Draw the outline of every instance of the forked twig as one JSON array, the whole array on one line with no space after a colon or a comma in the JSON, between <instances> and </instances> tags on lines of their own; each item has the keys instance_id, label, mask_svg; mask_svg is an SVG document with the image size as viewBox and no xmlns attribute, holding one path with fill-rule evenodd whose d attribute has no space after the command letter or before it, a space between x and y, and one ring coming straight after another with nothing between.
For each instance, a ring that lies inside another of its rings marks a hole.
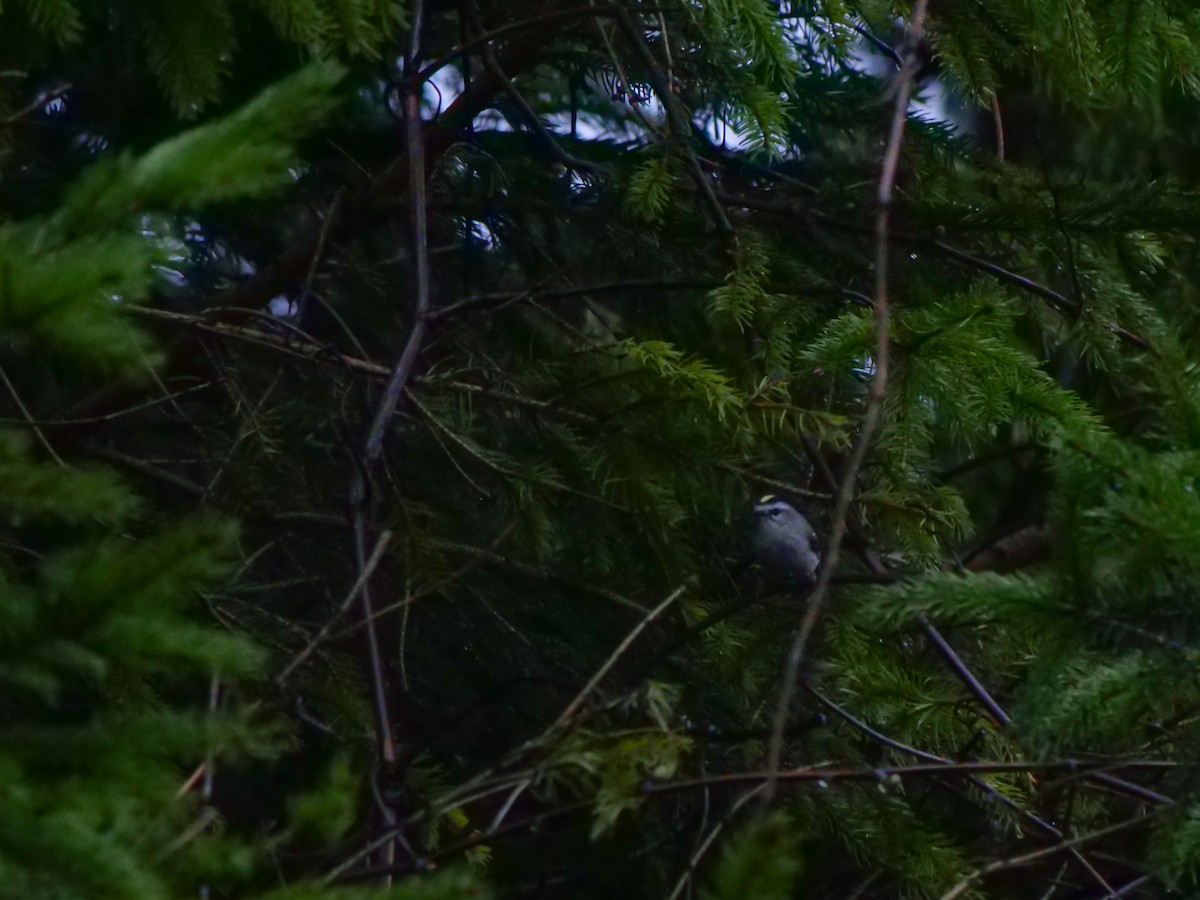
<instances>
[{"instance_id":1,"label":"forked twig","mask_svg":"<svg viewBox=\"0 0 1200 900\"><path fill-rule=\"evenodd\" d=\"M708 833L689 859L686 869L676 882L666 900L676 900L684 890L693 876L700 861L710 848L713 843L726 826L747 803L763 791L766 784L756 786L739 797L722 818Z\"/></svg>"},{"instance_id":2,"label":"forked twig","mask_svg":"<svg viewBox=\"0 0 1200 900\"><path fill-rule=\"evenodd\" d=\"M291 674L327 639L334 626L349 610L358 599L364 584L372 576L392 538L392 531L382 531L371 554L356 580L337 610L325 623L319 631L301 651L297 653L284 669L276 677L276 683L283 685Z\"/></svg>"},{"instance_id":3,"label":"forked twig","mask_svg":"<svg viewBox=\"0 0 1200 900\"><path fill-rule=\"evenodd\" d=\"M553 725L557 728L567 724L620 658L646 628L651 623L679 598L688 587L694 583L694 577L684 582L659 604L647 613L633 628L559 716Z\"/></svg>"},{"instance_id":4,"label":"forked twig","mask_svg":"<svg viewBox=\"0 0 1200 900\"><path fill-rule=\"evenodd\" d=\"M680 597L685 590L696 582L694 576L679 586L664 600L642 618L626 636L558 717L539 734L529 739L510 752L500 761L488 767L449 792L436 803L389 828L383 834L376 836L363 847L341 862L325 876L324 883L330 883L341 878L355 865L389 843L411 825L435 818L450 809L467 804L497 793L497 789L492 787L480 792L480 785L488 783L500 771L514 763L568 725L588 698L616 663L651 622ZM534 776L532 770L515 779L502 781L499 788L506 791L523 785ZM377 874L395 871L391 865L371 870ZM577 808L590 808L592 802L586 802Z\"/></svg>"},{"instance_id":5,"label":"forked twig","mask_svg":"<svg viewBox=\"0 0 1200 900\"><path fill-rule=\"evenodd\" d=\"M531 131L554 158L567 169L594 173L596 168L592 163L575 157L562 148L550 133L524 96L518 91L513 82L504 72L489 43L485 41L480 46L480 54L485 67L521 112L522 117ZM465 8L474 28L479 34L484 31L478 12L472 3L466 3Z\"/></svg>"}]
</instances>

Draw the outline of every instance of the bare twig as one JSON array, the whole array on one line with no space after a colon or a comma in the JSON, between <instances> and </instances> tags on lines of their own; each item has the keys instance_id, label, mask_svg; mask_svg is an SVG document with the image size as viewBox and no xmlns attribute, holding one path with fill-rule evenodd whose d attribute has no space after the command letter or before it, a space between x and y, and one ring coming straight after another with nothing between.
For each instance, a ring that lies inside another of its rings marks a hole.
<instances>
[{"instance_id":1,"label":"bare twig","mask_svg":"<svg viewBox=\"0 0 1200 900\"><path fill-rule=\"evenodd\" d=\"M590 810L594 804L593 800L578 801L507 824L486 833L478 833L457 843L439 850L433 858L441 860L485 843L489 843L501 836L527 830L535 830L552 821ZM326 884L335 881L364 880L384 874L406 875L418 871L417 865L405 864L350 872L347 866L340 866L323 879Z\"/></svg>"},{"instance_id":2,"label":"bare twig","mask_svg":"<svg viewBox=\"0 0 1200 900\"><path fill-rule=\"evenodd\" d=\"M420 81L427 81L438 71L457 58L486 45L510 32L532 28L539 28L553 22L603 14L589 6L557 10L506 24L484 32L479 33L447 51L433 62L425 66L415 77Z\"/></svg>"},{"instance_id":3,"label":"bare twig","mask_svg":"<svg viewBox=\"0 0 1200 900\"><path fill-rule=\"evenodd\" d=\"M507 816L513 805L519 797L532 783L532 779L527 779L514 787L511 793L493 819L487 831L488 834L495 833L502 825L504 820Z\"/></svg>"},{"instance_id":4,"label":"bare twig","mask_svg":"<svg viewBox=\"0 0 1200 900\"><path fill-rule=\"evenodd\" d=\"M166 403L170 403L179 398L208 388L213 385L213 381L207 381L167 395L103 415L71 419L32 420L24 419L0 419L0 424L21 424L43 428L61 428L84 427L91 425L102 424L134 413Z\"/></svg>"},{"instance_id":5,"label":"bare twig","mask_svg":"<svg viewBox=\"0 0 1200 900\"><path fill-rule=\"evenodd\" d=\"M501 292L465 298L431 312L431 322L455 316L479 307L496 307L525 299L554 300L600 293L616 292L643 288L661 291L708 289L719 286L721 282L715 279L677 279L647 278L578 285L557 289L539 288L529 289L519 292Z\"/></svg>"},{"instance_id":6,"label":"bare twig","mask_svg":"<svg viewBox=\"0 0 1200 900\"><path fill-rule=\"evenodd\" d=\"M899 243L931 250L955 260L972 269L990 274L1021 289L1044 299L1057 309L1071 316L1077 316L1081 309L1074 300L1026 277L939 240L902 232L890 232L889 240ZM806 219L811 229L819 224L832 230L860 234L868 230L858 223L841 221L829 215L807 207L798 201L763 199L717 190L716 195L721 202L731 206ZM1158 354L1156 348L1146 339L1115 322L1107 322L1107 327L1123 341L1133 346Z\"/></svg>"},{"instance_id":7,"label":"bare twig","mask_svg":"<svg viewBox=\"0 0 1200 900\"><path fill-rule=\"evenodd\" d=\"M470 558L465 564L421 590L413 592L407 590L404 599L375 610L373 616L377 619L392 612L403 610L405 615L402 625L407 621L407 616L412 606L416 601L434 594L453 584L464 576L481 561L476 558ZM490 545L494 548L499 546L515 527L515 523L510 523L496 537ZM335 640L343 638L364 626L365 622L361 621L334 635ZM403 657L401 657L402 675L403 681ZM402 632L401 643L403 648L403 630Z\"/></svg>"},{"instance_id":8,"label":"bare twig","mask_svg":"<svg viewBox=\"0 0 1200 900\"><path fill-rule=\"evenodd\" d=\"M384 531L380 535L365 565L343 601L308 644L300 651L292 659L276 677L276 682L282 685L288 678L328 637L334 626L356 601L363 586L375 571L392 537L391 531Z\"/></svg>"},{"instance_id":9,"label":"bare twig","mask_svg":"<svg viewBox=\"0 0 1200 900\"><path fill-rule=\"evenodd\" d=\"M406 395L412 402L419 412L435 429L435 434L443 435L475 460L487 468L508 479L528 481L553 491L572 495L615 511L632 514L633 510L611 502L602 497L558 483L552 480L523 473L499 464L489 459L469 441L445 425L410 391L406 391Z\"/></svg>"},{"instance_id":10,"label":"bare twig","mask_svg":"<svg viewBox=\"0 0 1200 900\"><path fill-rule=\"evenodd\" d=\"M385 390L369 428L363 449L363 461L370 470L381 456L383 437L407 385L426 332L429 310L429 266L427 236L425 176L421 136L420 95L411 91L406 98L410 204L413 251L413 290L414 312L412 330L400 356L392 370Z\"/></svg>"},{"instance_id":11,"label":"bare twig","mask_svg":"<svg viewBox=\"0 0 1200 900\"><path fill-rule=\"evenodd\" d=\"M137 458L108 447L87 443L78 445L78 449L82 452L122 467L174 488L186 494L199 498L203 498L206 492L204 486L152 465Z\"/></svg>"},{"instance_id":12,"label":"bare twig","mask_svg":"<svg viewBox=\"0 0 1200 900\"><path fill-rule=\"evenodd\" d=\"M1115 825L1066 840L1059 844L1036 851L997 861L977 869L941 896L940 900L954 900L968 891L975 882L993 873L1013 868L1021 867L1083 844L1102 839L1117 833L1138 827L1160 815L1164 810L1156 810L1150 813L1126 820ZM1109 896L1115 893L1110 891Z\"/></svg>"},{"instance_id":13,"label":"bare twig","mask_svg":"<svg viewBox=\"0 0 1200 900\"><path fill-rule=\"evenodd\" d=\"M1116 889L1105 895L1099 900L1116 900L1119 898L1127 896L1150 881L1152 876L1144 875L1132 880L1121 887Z\"/></svg>"},{"instance_id":14,"label":"bare twig","mask_svg":"<svg viewBox=\"0 0 1200 900\"><path fill-rule=\"evenodd\" d=\"M827 602L831 578L836 569L847 526L847 516L858 475L881 417L889 370L889 300L888 296L889 214L914 75L918 64L913 49L922 35L928 0L916 0L904 66L899 75L889 137L887 142L877 195L875 278L875 318L876 348L873 361L875 370L860 435L839 489L830 536L818 579L787 657L775 712L772 738L768 748L768 773L775 773L779 768L783 751L783 736L806 647ZM768 802L774 793L774 780L772 776L763 795Z\"/></svg>"},{"instance_id":15,"label":"bare twig","mask_svg":"<svg viewBox=\"0 0 1200 900\"><path fill-rule=\"evenodd\" d=\"M680 781L646 785L642 792L649 796L699 789L707 786L764 783L772 779L778 782L807 783L846 781L873 781L883 783L911 778L939 778L945 775L980 775L1033 772L1069 772L1115 766L1120 768L1166 770L1176 768L1179 764L1170 761L1148 760L1123 760L1116 763L1074 760L1020 762L992 761L941 764L933 763L904 766L869 768L843 768L824 765L772 772L768 770L728 773ZM1056 845L1056 849L1067 849L1062 845Z\"/></svg>"},{"instance_id":16,"label":"bare twig","mask_svg":"<svg viewBox=\"0 0 1200 900\"><path fill-rule=\"evenodd\" d=\"M305 314L306 308L312 293L312 288L328 238L330 227L338 214L340 204L345 192L345 187L341 187L335 193L327 209L321 225L315 250L309 267L298 303L297 316L302 323L308 320Z\"/></svg>"},{"instance_id":17,"label":"bare twig","mask_svg":"<svg viewBox=\"0 0 1200 900\"><path fill-rule=\"evenodd\" d=\"M596 168L592 163L577 158L563 149L549 132L523 95L518 91L513 82L504 72L488 42L484 41L480 46L480 54L485 67L490 72L520 111L528 127L538 138L549 154L567 169L588 172L594 172ZM468 2L465 7L472 25L481 34L484 30L478 16L478 12L473 3Z\"/></svg>"},{"instance_id":18,"label":"bare twig","mask_svg":"<svg viewBox=\"0 0 1200 900\"><path fill-rule=\"evenodd\" d=\"M650 624L681 596L687 588L693 584L695 579L691 578L677 588L657 606L648 612L644 618L631 630L558 717L554 724L555 729L566 725L580 709L585 701L597 687L619 659L645 629Z\"/></svg>"},{"instance_id":19,"label":"bare twig","mask_svg":"<svg viewBox=\"0 0 1200 900\"><path fill-rule=\"evenodd\" d=\"M676 900L684 890L692 878L699 863L720 834L729 823L746 804L765 789L766 785L758 785L745 793L736 800L720 821L716 823L693 853L688 862L686 869L679 878L665 900Z\"/></svg>"},{"instance_id":20,"label":"bare twig","mask_svg":"<svg viewBox=\"0 0 1200 900\"><path fill-rule=\"evenodd\" d=\"M383 439L412 373L425 336L429 306L429 266L423 125L421 115L421 94L419 83L409 82L404 98L404 123L407 163L407 188L411 240L413 322L407 341L392 370L356 459L349 490L348 510L358 575L356 587L363 610L376 722L380 769L390 778L394 773L398 755L390 694L375 617L365 546L371 499L371 479L383 456ZM392 836L381 848L381 863L392 865L397 842L403 843L403 835L394 827L398 816L393 801L382 790L376 793L384 832ZM409 47L405 57L405 75L410 78L417 68L424 0L416 0L410 11L411 21Z\"/></svg>"},{"instance_id":21,"label":"bare twig","mask_svg":"<svg viewBox=\"0 0 1200 900\"><path fill-rule=\"evenodd\" d=\"M540 567L514 559L496 551L458 543L446 540L436 539L431 542L433 546L439 547L508 569L521 576L539 581L558 584L608 601L625 608L644 614L650 612L646 607L611 590L560 576Z\"/></svg>"},{"instance_id":22,"label":"bare twig","mask_svg":"<svg viewBox=\"0 0 1200 900\"><path fill-rule=\"evenodd\" d=\"M807 683L803 687L842 719L870 738L886 746L927 761L949 764L950 760L932 753L899 742L879 732L857 718ZM972 785L993 800L1005 806L1045 833L1060 841L1065 839L1064 833L1054 825L1029 811L985 780L975 775L970 775L966 778ZM1072 856L1105 891L1112 892L1112 887L1076 847L1068 849Z\"/></svg>"},{"instance_id":23,"label":"bare twig","mask_svg":"<svg viewBox=\"0 0 1200 900\"><path fill-rule=\"evenodd\" d=\"M1175 802L1172 798L1137 784L1125 780L1104 772L1090 775L1088 780L1095 783L1102 784L1117 792L1140 799L1165 806L1171 806Z\"/></svg>"},{"instance_id":24,"label":"bare twig","mask_svg":"<svg viewBox=\"0 0 1200 900\"><path fill-rule=\"evenodd\" d=\"M65 468L66 464L51 445L30 413L4 368L0 365L0 378L14 403L23 417L24 423L32 429L42 447L53 460L61 467Z\"/></svg>"},{"instance_id":25,"label":"bare twig","mask_svg":"<svg viewBox=\"0 0 1200 900\"><path fill-rule=\"evenodd\" d=\"M1 126L10 126L65 95L72 90L73 85L68 83L58 86L52 90L38 93L36 97L24 107L14 112L0 121ZM591 14L596 14L590 9Z\"/></svg>"},{"instance_id":26,"label":"bare twig","mask_svg":"<svg viewBox=\"0 0 1200 900\"><path fill-rule=\"evenodd\" d=\"M926 635L954 671L959 678L992 716L999 725L1004 726L1011 724L1011 718L970 670L936 628L925 616L921 615L918 621Z\"/></svg>"},{"instance_id":27,"label":"bare twig","mask_svg":"<svg viewBox=\"0 0 1200 900\"><path fill-rule=\"evenodd\" d=\"M998 99L994 93L990 96L990 102L993 118L993 122L995 130L995 149L997 159L1003 161L1005 156L1005 143L1003 122L1000 105Z\"/></svg>"},{"instance_id":28,"label":"bare twig","mask_svg":"<svg viewBox=\"0 0 1200 900\"><path fill-rule=\"evenodd\" d=\"M645 628L682 595L683 591L695 583L691 577L675 590L653 610L645 611L645 616L626 636L558 717L540 733L526 741L506 755L502 761L489 767L449 792L433 807L415 814L405 821L396 824L383 834L376 836L363 848L343 861L326 876L326 883L338 879L358 862L386 845L406 828L417 822L439 815L446 810L473 802L496 793L498 789L491 787L479 794L480 786L489 783L498 771L520 759L530 750L542 744L568 726L583 704ZM505 790L522 785L533 777L533 772L528 772L514 780L502 775L500 788ZM391 872L390 864L383 868Z\"/></svg>"}]
</instances>

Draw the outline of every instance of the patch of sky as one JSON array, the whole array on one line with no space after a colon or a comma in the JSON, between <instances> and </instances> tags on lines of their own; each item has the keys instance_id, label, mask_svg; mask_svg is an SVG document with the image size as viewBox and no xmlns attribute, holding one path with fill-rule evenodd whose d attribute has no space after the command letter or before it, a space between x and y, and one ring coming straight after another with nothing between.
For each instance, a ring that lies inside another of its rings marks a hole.
<instances>
[{"instance_id":1,"label":"patch of sky","mask_svg":"<svg viewBox=\"0 0 1200 900\"><path fill-rule=\"evenodd\" d=\"M74 147L87 153L93 155L97 155L107 149L109 144L108 139L101 135L95 133L83 131L74 137L72 142Z\"/></svg>"},{"instance_id":2,"label":"patch of sky","mask_svg":"<svg viewBox=\"0 0 1200 900\"><path fill-rule=\"evenodd\" d=\"M897 48L892 47L880 37L872 34L864 28L858 31L850 46L851 66L858 71L882 80L893 80L898 75ZM909 114L928 122L956 125L952 114L957 105L943 81L938 78L932 78L920 85L909 105ZM903 23L898 19L896 24L898 29Z\"/></svg>"},{"instance_id":3,"label":"patch of sky","mask_svg":"<svg viewBox=\"0 0 1200 900\"><path fill-rule=\"evenodd\" d=\"M162 279L173 286L179 288L184 288L188 286L188 280L185 274L182 272L164 265L153 265L151 269Z\"/></svg>"},{"instance_id":4,"label":"patch of sky","mask_svg":"<svg viewBox=\"0 0 1200 900\"><path fill-rule=\"evenodd\" d=\"M483 222L478 220L470 220L469 225L472 236L489 247L493 247L495 243L495 237L493 232L489 226Z\"/></svg>"},{"instance_id":5,"label":"patch of sky","mask_svg":"<svg viewBox=\"0 0 1200 900\"><path fill-rule=\"evenodd\" d=\"M875 374L877 367L874 360L871 356L867 356L860 360L856 360L852 368L852 372L856 375L865 378L870 378Z\"/></svg>"},{"instance_id":6,"label":"patch of sky","mask_svg":"<svg viewBox=\"0 0 1200 900\"><path fill-rule=\"evenodd\" d=\"M272 298L268 304L268 310L271 315L277 318L290 318L295 317L298 313L298 304L296 301L285 294L281 294Z\"/></svg>"}]
</instances>

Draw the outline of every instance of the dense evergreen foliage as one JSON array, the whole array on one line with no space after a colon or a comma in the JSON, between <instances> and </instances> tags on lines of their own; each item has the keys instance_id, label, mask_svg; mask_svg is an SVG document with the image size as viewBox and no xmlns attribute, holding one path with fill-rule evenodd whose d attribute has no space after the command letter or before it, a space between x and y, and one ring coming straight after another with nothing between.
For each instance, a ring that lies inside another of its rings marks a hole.
<instances>
[{"instance_id":1,"label":"dense evergreen foliage","mask_svg":"<svg viewBox=\"0 0 1200 900\"><path fill-rule=\"evenodd\" d=\"M1200 13L1184 0L859 1L389 0L22 0L0 6L0 712L0 894L23 898L290 897L1159 897L1200 891L1200 732L1200 348L1196 341ZM767 492L801 507L825 537L822 576L810 590L773 590L747 562L746 512Z\"/></svg>"}]
</instances>

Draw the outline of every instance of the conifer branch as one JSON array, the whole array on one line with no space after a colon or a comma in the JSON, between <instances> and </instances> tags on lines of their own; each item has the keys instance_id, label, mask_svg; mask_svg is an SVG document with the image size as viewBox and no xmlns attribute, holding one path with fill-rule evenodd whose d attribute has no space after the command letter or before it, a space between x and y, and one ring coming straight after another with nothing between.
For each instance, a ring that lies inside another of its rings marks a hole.
<instances>
[{"instance_id":1,"label":"conifer branch","mask_svg":"<svg viewBox=\"0 0 1200 900\"><path fill-rule=\"evenodd\" d=\"M942 240L892 230L889 235L890 241L934 251L977 271L984 272L1045 300L1058 310L1074 318L1082 311L1079 304L1062 294L1027 277L953 246ZM765 199L739 194L735 195L718 189L715 194L721 203L731 206L805 219L811 229L817 223L834 230L864 235L870 234L870 229L862 225L843 221L827 214L810 208L799 201ZM1115 322L1108 322L1108 328L1123 341L1135 347L1157 353L1153 345L1147 339Z\"/></svg>"},{"instance_id":2,"label":"conifer branch","mask_svg":"<svg viewBox=\"0 0 1200 900\"><path fill-rule=\"evenodd\" d=\"M547 129L523 95L519 92L514 83L504 72L488 42L484 41L480 47L480 54L485 67L493 76L520 111L528 127L553 158L569 170L591 173L595 173L596 167L590 162L577 158L563 149ZM477 8L471 0L465 0L464 5L471 24L475 31L480 34L484 32Z\"/></svg>"},{"instance_id":3,"label":"conifer branch","mask_svg":"<svg viewBox=\"0 0 1200 900\"><path fill-rule=\"evenodd\" d=\"M1055 771L1072 771L1087 764L1069 760L1031 763L987 762L922 765L867 769L814 768L774 772L776 779L791 783L818 784L839 781L855 781L885 783L892 780L902 781L907 778L931 778L949 774L977 775ZM488 834L477 834L457 844L442 849L431 858L441 860L506 835L535 828L553 820L591 810L598 801L587 799L535 814L523 820L511 822ZM770 772L752 772L718 775L684 781L644 784L641 793L649 798L726 785L750 784L765 788ZM350 860L344 861L324 878L325 882L362 880L386 874L409 874L421 869L420 865L408 864L352 870L353 864L372 852L386 834L360 850ZM509 790L521 782L519 778L506 780L467 798L456 794L439 805L438 809L459 805ZM1037 852L1040 858L1067 851L1102 835L1094 833L1054 845ZM421 811L400 827L408 827L430 818L436 811ZM1132 761L1131 766L1168 767L1167 763ZM1158 812L1121 824L1118 828L1125 828L1158 814Z\"/></svg>"},{"instance_id":4,"label":"conifer branch","mask_svg":"<svg viewBox=\"0 0 1200 900\"><path fill-rule=\"evenodd\" d=\"M429 319L434 322L460 315L474 309L505 305L514 301L529 298L541 301L565 299L573 297L642 289L657 291L679 291L697 289L710 289L722 283L712 279L678 279L646 278L601 282L591 284L577 285L556 289L543 288L518 292L501 292L468 297L432 311Z\"/></svg>"},{"instance_id":5,"label":"conifer branch","mask_svg":"<svg viewBox=\"0 0 1200 900\"><path fill-rule=\"evenodd\" d=\"M1008 716L983 685L926 616L921 615L918 622L927 637L963 684L993 716L1002 725L1009 723ZM837 489L836 479L828 463L807 438L802 445L813 464L816 472L831 490ZM894 577L879 560L877 554L861 551L860 555L866 565L878 577ZM866 544L858 516L854 513L847 521L848 532Z\"/></svg>"},{"instance_id":6,"label":"conifer branch","mask_svg":"<svg viewBox=\"0 0 1200 900\"><path fill-rule=\"evenodd\" d=\"M950 764L951 760L899 742L881 733L855 717L805 681L803 688L853 727L870 738L890 748L926 761ZM1062 841L1066 838L1062 831L1049 822L1026 809L985 780L976 775L968 775L967 779L969 783L994 801L998 802L1058 841ZM1111 885L1105 879L1076 847L1069 847L1069 853L1105 891L1112 891Z\"/></svg>"},{"instance_id":7,"label":"conifer branch","mask_svg":"<svg viewBox=\"0 0 1200 900\"><path fill-rule=\"evenodd\" d=\"M831 579L836 569L847 527L847 518L859 473L882 415L882 408L888 382L890 346L889 325L888 266L890 252L889 216L913 80L916 72L915 44L922 37L928 0L917 0L907 41L904 66L899 74L889 136L885 150L877 195L875 273L875 335L874 374L858 442L848 464L838 493L831 530L816 586L807 601L803 617L785 661L767 757L767 769L772 775L779 769L783 752L783 736L807 644L827 602ZM768 803L773 797L775 780L769 776L764 797Z\"/></svg>"},{"instance_id":8,"label":"conifer branch","mask_svg":"<svg viewBox=\"0 0 1200 900\"><path fill-rule=\"evenodd\" d=\"M614 48L603 22L598 16L595 21L596 27L608 57L618 78L624 96L630 96L627 105L634 115L643 126L648 134L663 136L663 131L661 127L650 120L642 110L639 98L633 96L634 86Z\"/></svg>"},{"instance_id":9,"label":"conifer branch","mask_svg":"<svg viewBox=\"0 0 1200 900\"><path fill-rule=\"evenodd\" d=\"M9 425L35 425L41 428L84 428L88 426L104 424L126 416L165 404L172 404L179 398L211 388L215 382L205 381L198 384L128 407L102 415L65 419L39 419L35 420L17 419L0 419L0 424Z\"/></svg>"},{"instance_id":10,"label":"conifer branch","mask_svg":"<svg viewBox=\"0 0 1200 900\"><path fill-rule=\"evenodd\" d=\"M547 810L521 820L504 824L492 831L476 834L452 845L441 849L432 857L433 862L450 858L478 846L493 843L499 838L525 831L538 830L550 822L587 812L594 808L595 800L583 800ZM374 867L351 871L347 868L339 868L325 877L325 883L358 881L386 875L408 875L424 870L428 861L421 865L404 864L381 867ZM509 789L510 785L505 785L503 789Z\"/></svg>"},{"instance_id":11,"label":"conifer branch","mask_svg":"<svg viewBox=\"0 0 1200 900\"><path fill-rule=\"evenodd\" d=\"M215 294L208 305L244 308L260 308L306 272L321 240L321 231L327 228L327 246L339 245L357 236L366 228L385 223L401 206L380 207L375 201L379 196L394 196L403 192L407 183L407 162L410 156L407 152L382 172L364 189L347 195L327 224L307 229L272 263L241 284ZM441 158L460 138L460 129L474 119L505 86L490 72L484 72L472 82L441 115L436 123L425 129L423 153L425 171L432 171ZM549 21L509 42L497 56L503 71L513 77L523 71L534 61L536 52L550 42L564 26L565 19ZM413 79L411 91L419 96L419 81Z\"/></svg>"},{"instance_id":12,"label":"conifer branch","mask_svg":"<svg viewBox=\"0 0 1200 900\"><path fill-rule=\"evenodd\" d=\"M510 764L569 725L583 704L619 659L648 625L680 597L686 589L694 583L694 579L689 579L670 593L655 609L644 610L645 614L556 719L540 734L528 740L506 755L504 761L487 769L459 786L440 801L438 809L443 811L458 806L468 804L495 794L499 790L507 790L527 784L533 776L531 772L512 779L503 777L499 788L493 787L479 792L481 785L487 784L495 772ZM354 855L343 861L326 876L326 883L339 879L358 861L366 858L425 817L434 815L435 811L423 811L402 822L393 823L387 831L377 836ZM370 874L393 873L391 862L370 870ZM507 827L502 826L489 833L494 834ZM357 872L352 877L364 877L365 873ZM589 808L593 802L589 802L582 808Z\"/></svg>"},{"instance_id":13,"label":"conifer branch","mask_svg":"<svg viewBox=\"0 0 1200 900\"><path fill-rule=\"evenodd\" d=\"M505 35L517 31L541 28L550 23L573 19L606 14L597 10L592 6L585 6L552 11L505 24L476 34L448 50L431 63L427 65L416 75L416 79L423 82L428 80L439 71L459 57L467 54L479 48L486 48L488 44Z\"/></svg>"},{"instance_id":14,"label":"conifer branch","mask_svg":"<svg viewBox=\"0 0 1200 900\"><path fill-rule=\"evenodd\" d=\"M720 233L726 241L735 240L735 231L722 205L717 198L712 184L701 168L690 142L691 130L691 116L683 102L673 90L666 76L646 41L643 33L634 22L628 11L619 0L607 0L607 4L621 29L646 68L655 91L668 115L668 120L671 124L672 136L684 153L695 185L713 217Z\"/></svg>"}]
</instances>

